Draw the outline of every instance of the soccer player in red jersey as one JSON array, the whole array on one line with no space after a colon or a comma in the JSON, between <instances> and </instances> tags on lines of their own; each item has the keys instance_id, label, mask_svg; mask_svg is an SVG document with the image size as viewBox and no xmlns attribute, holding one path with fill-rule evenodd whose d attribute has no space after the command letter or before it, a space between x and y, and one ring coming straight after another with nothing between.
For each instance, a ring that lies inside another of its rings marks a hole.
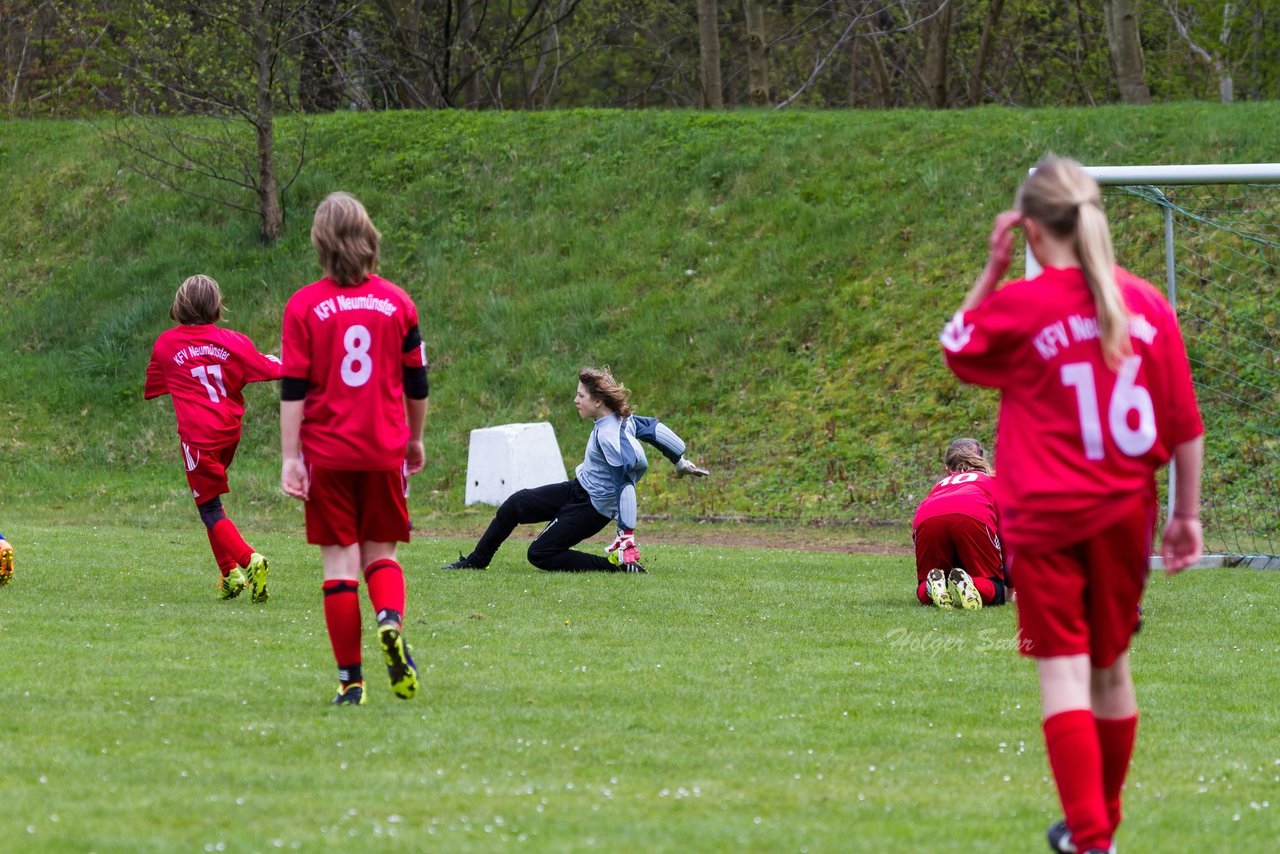
<instances>
[{"instance_id":1,"label":"soccer player in red jersey","mask_svg":"<svg viewBox=\"0 0 1280 854\"><path fill-rule=\"evenodd\" d=\"M3 534L0 534L0 587L5 586L11 580L13 572L13 559L14 551L11 545L5 538Z\"/></svg>"},{"instance_id":2,"label":"soccer player in red jersey","mask_svg":"<svg viewBox=\"0 0 1280 854\"><path fill-rule=\"evenodd\" d=\"M234 523L227 517L220 497L229 492L227 474L240 440L245 403L242 392L247 383L278 380L282 374L279 360L260 353L246 335L215 325L222 315L222 296L218 283L208 276L197 275L187 278L177 291L169 316L180 325L161 333L154 346L146 375L144 399L168 394L172 397L187 478L220 572L217 588L222 599L236 598L248 585L253 603L266 602L268 561L244 540Z\"/></svg>"},{"instance_id":3,"label":"soccer player in red jersey","mask_svg":"<svg viewBox=\"0 0 1280 854\"><path fill-rule=\"evenodd\" d=\"M1157 507L1154 472L1172 458L1178 465L1174 505L1160 545L1166 571L1173 574L1197 562L1204 548L1198 512L1204 434L1184 345L1173 308L1153 286L1116 266L1098 184L1074 161L1048 157L1020 188L1015 208L996 217L985 269L940 338L948 365L961 380L1001 390L997 438L1000 467L1019 476L997 479L996 494L1010 571L1017 579L1022 653L1035 658L1041 688L1044 737L1066 820L1050 827L1049 844L1056 851L1104 852L1110 848L1121 817L1121 790L1134 745L1138 710L1127 654L1146 578ZM1014 229L1020 227L1043 270L1037 277L997 286L1009 265Z\"/></svg>"},{"instance_id":4,"label":"soccer player in red jersey","mask_svg":"<svg viewBox=\"0 0 1280 854\"><path fill-rule=\"evenodd\" d=\"M406 479L424 466L423 430L428 408L427 365L416 306L403 289L376 275L380 236L362 204L350 194L334 192L316 209L311 234L325 276L293 294L284 313L281 421L283 460L281 485L287 494L305 501L307 541L320 547L323 567L324 613L341 683L334 704L364 705L359 584L362 572L378 625L378 635L394 694L403 699L413 698L418 686L416 667L403 635L406 593L403 571L397 560L397 543L410 540Z\"/></svg>"},{"instance_id":5,"label":"soccer player in red jersey","mask_svg":"<svg viewBox=\"0 0 1280 854\"><path fill-rule=\"evenodd\" d=\"M922 604L976 610L986 605L999 605L1005 602L1005 576L999 534L999 519L994 496L995 479L980 442L971 438L960 438L949 444L944 460L948 475L938 482L918 507L912 524L917 572L917 598Z\"/></svg>"}]
</instances>

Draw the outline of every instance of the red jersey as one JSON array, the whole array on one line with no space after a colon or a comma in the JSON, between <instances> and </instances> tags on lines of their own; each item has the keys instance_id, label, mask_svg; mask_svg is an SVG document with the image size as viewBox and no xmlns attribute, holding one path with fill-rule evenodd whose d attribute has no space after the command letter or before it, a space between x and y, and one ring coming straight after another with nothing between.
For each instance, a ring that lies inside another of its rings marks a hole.
<instances>
[{"instance_id":1,"label":"red jersey","mask_svg":"<svg viewBox=\"0 0 1280 854\"><path fill-rule=\"evenodd\" d=\"M218 448L239 440L244 409L243 387L250 382L277 380L281 378L281 364L273 357L259 353L251 340L243 334L211 324L177 326L165 331L157 339L147 368L144 400L167 394L172 395L179 436L183 442L199 448Z\"/></svg>"},{"instance_id":2,"label":"red jersey","mask_svg":"<svg viewBox=\"0 0 1280 854\"><path fill-rule=\"evenodd\" d=\"M308 380L301 434L303 458L329 469L369 471L399 468L404 461L409 434L405 413L403 369L426 366L426 357L417 332L417 309L405 290L373 274L357 286L342 287L326 277L295 292L285 308L282 343L285 377Z\"/></svg>"},{"instance_id":3,"label":"red jersey","mask_svg":"<svg viewBox=\"0 0 1280 854\"><path fill-rule=\"evenodd\" d=\"M1081 270L1047 268L1033 280L1016 280L991 294L976 309L955 315L940 337L948 367L963 381L1001 389L996 445L1001 476L996 489L1003 533L1013 545L1058 549L1092 536L1126 510L1118 503L1154 497L1154 471L1169 460L1173 448L1204 433L1185 348L1175 314L1166 300L1152 285L1117 267L1115 275L1128 311L1131 352L1114 371L1107 367L1102 353L1094 303Z\"/></svg>"},{"instance_id":4,"label":"red jersey","mask_svg":"<svg viewBox=\"0 0 1280 854\"><path fill-rule=\"evenodd\" d=\"M919 528L920 524L928 519L945 515L963 515L978 519L993 532L998 532L999 528L994 491L996 478L983 472L969 471L950 475L940 480L920 504L913 520L913 529Z\"/></svg>"}]
</instances>

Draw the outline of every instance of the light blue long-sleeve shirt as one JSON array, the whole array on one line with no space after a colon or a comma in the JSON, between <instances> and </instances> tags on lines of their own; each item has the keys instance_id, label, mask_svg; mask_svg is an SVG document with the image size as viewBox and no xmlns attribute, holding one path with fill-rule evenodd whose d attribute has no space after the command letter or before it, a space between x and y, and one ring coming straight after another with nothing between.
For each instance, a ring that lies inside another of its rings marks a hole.
<instances>
[{"instance_id":1,"label":"light blue long-sleeve shirt","mask_svg":"<svg viewBox=\"0 0 1280 854\"><path fill-rule=\"evenodd\" d=\"M583 461L575 470L575 475L590 497L593 507L603 515L616 519L620 528L631 530L635 529L637 512L635 485L647 471L648 463L641 441L645 442L659 449L673 464L678 463L686 448L682 439L656 418L633 415L623 419L612 412L596 420L588 441Z\"/></svg>"}]
</instances>

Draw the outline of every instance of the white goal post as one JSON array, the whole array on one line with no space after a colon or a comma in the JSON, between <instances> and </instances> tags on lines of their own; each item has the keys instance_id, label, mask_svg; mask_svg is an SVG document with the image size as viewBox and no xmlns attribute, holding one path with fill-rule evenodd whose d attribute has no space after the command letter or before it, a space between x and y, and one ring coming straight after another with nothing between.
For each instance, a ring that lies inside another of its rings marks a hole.
<instances>
[{"instance_id":1,"label":"white goal post","mask_svg":"<svg viewBox=\"0 0 1280 854\"><path fill-rule=\"evenodd\" d=\"M1084 167L1103 186L1120 264L1153 282L1163 277L1169 300L1179 315L1187 341L1198 398L1206 421L1205 508L1206 557L1197 566L1249 566L1280 570L1280 401L1280 330L1272 334L1280 309L1280 163ZM1025 257L1028 278L1041 270L1028 248ZM1172 494L1177 471L1169 467L1168 495ZM1158 557L1152 560L1153 569L1162 566Z\"/></svg>"}]
</instances>

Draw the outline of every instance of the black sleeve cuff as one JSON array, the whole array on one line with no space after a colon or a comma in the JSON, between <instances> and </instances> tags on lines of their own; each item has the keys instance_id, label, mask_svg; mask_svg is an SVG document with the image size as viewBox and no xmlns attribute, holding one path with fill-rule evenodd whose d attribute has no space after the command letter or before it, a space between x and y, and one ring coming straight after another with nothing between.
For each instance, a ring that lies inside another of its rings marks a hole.
<instances>
[{"instance_id":1,"label":"black sleeve cuff","mask_svg":"<svg viewBox=\"0 0 1280 854\"><path fill-rule=\"evenodd\" d=\"M297 401L305 399L308 388L308 380L304 378L287 377L283 377L281 381L281 401Z\"/></svg>"},{"instance_id":2,"label":"black sleeve cuff","mask_svg":"<svg viewBox=\"0 0 1280 854\"><path fill-rule=\"evenodd\" d=\"M429 394L428 370L425 365L416 367L404 367L403 372L403 382L405 397L416 400L426 399Z\"/></svg>"}]
</instances>

